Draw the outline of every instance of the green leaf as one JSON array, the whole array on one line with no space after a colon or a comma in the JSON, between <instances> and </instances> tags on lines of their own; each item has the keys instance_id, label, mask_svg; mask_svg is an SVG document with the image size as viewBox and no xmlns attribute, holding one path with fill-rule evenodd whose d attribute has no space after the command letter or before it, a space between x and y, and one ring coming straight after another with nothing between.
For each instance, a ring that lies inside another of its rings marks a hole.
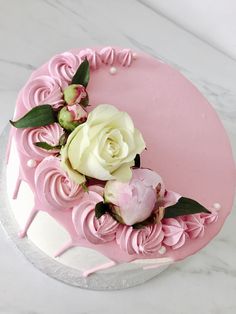
<instances>
[{"instance_id":1,"label":"green leaf","mask_svg":"<svg viewBox=\"0 0 236 314\"><path fill-rule=\"evenodd\" d=\"M33 144L36 145L38 147L42 148L46 150L59 149L62 147L59 145L53 146L45 142L37 142Z\"/></svg>"},{"instance_id":2,"label":"green leaf","mask_svg":"<svg viewBox=\"0 0 236 314\"><path fill-rule=\"evenodd\" d=\"M108 203L100 202L96 204L95 209L95 217L98 219L102 216L107 212L109 211L109 205Z\"/></svg>"},{"instance_id":3,"label":"green leaf","mask_svg":"<svg viewBox=\"0 0 236 314\"><path fill-rule=\"evenodd\" d=\"M55 112L53 110L52 106L46 104L44 105L36 106L23 116L23 117L16 121L11 121L10 119L10 122L14 127L19 128L27 128L44 126L49 125L57 121Z\"/></svg>"},{"instance_id":4,"label":"green leaf","mask_svg":"<svg viewBox=\"0 0 236 314\"><path fill-rule=\"evenodd\" d=\"M141 155L137 154L134 160L135 165L133 166L136 168L140 168L141 164L141 161L140 156Z\"/></svg>"},{"instance_id":5,"label":"green leaf","mask_svg":"<svg viewBox=\"0 0 236 314\"><path fill-rule=\"evenodd\" d=\"M164 218L172 218L180 216L189 215L203 212L206 213L212 213L208 210L202 205L196 201L192 199L184 197L181 197L177 203L176 204L165 208L165 211Z\"/></svg>"},{"instance_id":6,"label":"green leaf","mask_svg":"<svg viewBox=\"0 0 236 314\"><path fill-rule=\"evenodd\" d=\"M71 83L72 84L79 84L85 86L83 87L87 87L90 78L90 74L89 63L87 59L85 59L80 65L73 77Z\"/></svg>"}]
</instances>

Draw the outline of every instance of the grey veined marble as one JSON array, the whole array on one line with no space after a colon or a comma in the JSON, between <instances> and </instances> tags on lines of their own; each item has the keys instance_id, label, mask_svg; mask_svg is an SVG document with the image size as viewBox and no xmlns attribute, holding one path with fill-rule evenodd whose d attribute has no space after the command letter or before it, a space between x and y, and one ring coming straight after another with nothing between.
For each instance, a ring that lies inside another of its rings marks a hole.
<instances>
[{"instance_id":1,"label":"grey veined marble","mask_svg":"<svg viewBox=\"0 0 236 314\"><path fill-rule=\"evenodd\" d=\"M0 1L0 40L1 44L0 55L0 133L4 128L14 111L17 93L24 84L32 71L55 54L76 47L112 45L130 47L134 50L141 50L159 58L177 68L197 86L217 111L230 137L234 152L236 152L236 62L157 13L152 7L145 5L145 1L72 0L20 0ZM198 253L184 261L174 265L154 279L142 285L121 291L100 292L81 289L64 284L45 275L30 263L20 252L4 231L0 227L0 314L42 314L47 313L68 314L116 314L120 313L139 314L186 314L236 314L236 241L235 230L236 212L235 207L219 235L206 247ZM1 157L4 147L0 147Z\"/></svg>"}]
</instances>

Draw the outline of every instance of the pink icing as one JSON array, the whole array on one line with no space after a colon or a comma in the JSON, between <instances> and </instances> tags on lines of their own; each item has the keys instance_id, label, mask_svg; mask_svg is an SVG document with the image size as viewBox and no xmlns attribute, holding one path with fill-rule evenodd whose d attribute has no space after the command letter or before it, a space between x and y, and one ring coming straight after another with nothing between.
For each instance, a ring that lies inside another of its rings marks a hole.
<instances>
[{"instance_id":1,"label":"pink icing","mask_svg":"<svg viewBox=\"0 0 236 314\"><path fill-rule=\"evenodd\" d=\"M50 104L55 108L59 108L64 103L63 96L63 90L66 86L66 83L54 78L47 75L41 75L29 81L23 90L22 97L21 101L26 109L29 110L36 106L46 104Z\"/></svg>"},{"instance_id":2,"label":"pink icing","mask_svg":"<svg viewBox=\"0 0 236 314\"><path fill-rule=\"evenodd\" d=\"M110 47L103 47L105 48L101 49L100 54L102 62L109 65L113 65L114 61L115 63L116 56L116 52L114 48Z\"/></svg>"},{"instance_id":3,"label":"pink icing","mask_svg":"<svg viewBox=\"0 0 236 314\"><path fill-rule=\"evenodd\" d=\"M145 227L141 229L134 229L133 227L125 226L120 226L116 238L117 243L121 249L125 251L131 255L133 254L150 255L157 252L160 249L162 241L164 237L164 232L163 234L161 222L160 224L150 225Z\"/></svg>"},{"instance_id":4,"label":"pink icing","mask_svg":"<svg viewBox=\"0 0 236 314\"><path fill-rule=\"evenodd\" d=\"M125 67L129 67L133 61L133 55L131 49L122 49L122 50L118 52L118 60L121 65Z\"/></svg>"},{"instance_id":5,"label":"pink icing","mask_svg":"<svg viewBox=\"0 0 236 314\"><path fill-rule=\"evenodd\" d=\"M95 70L98 69L102 62L101 58L99 54L96 50L90 49L84 49L86 50L82 50L79 55L80 57L80 58L84 60L86 58L88 59L91 69Z\"/></svg>"},{"instance_id":6,"label":"pink icing","mask_svg":"<svg viewBox=\"0 0 236 314\"><path fill-rule=\"evenodd\" d=\"M81 62L80 57L70 52L66 52L55 56L49 61L48 65L48 69L51 76L56 78L62 81L70 82L71 81Z\"/></svg>"},{"instance_id":7,"label":"pink icing","mask_svg":"<svg viewBox=\"0 0 236 314\"><path fill-rule=\"evenodd\" d=\"M119 224L108 214L104 215L98 219L95 217L95 213L94 209L96 204L104 200L103 199L100 194L90 191L85 194L79 205L75 206L73 210L72 217L75 229L76 229L77 233L86 239L90 242L96 244L102 243L109 242L115 239L116 234Z\"/></svg>"},{"instance_id":8,"label":"pink icing","mask_svg":"<svg viewBox=\"0 0 236 314\"><path fill-rule=\"evenodd\" d=\"M88 277L89 275L93 273L101 270L105 270L115 266L116 264L116 262L112 261L110 261L106 263L100 265L87 270L83 272L82 276L84 277Z\"/></svg>"},{"instance_id":9,"label":"pink icing","mask_svg":"<svg viewBox=\"0 0 236 314\"><path fill-rule=\"evenodd\" d=\"M187 230L187 226L183 219L178 217L179 218L171 218L165 219L162 221L163 225L163 231L165 236L163 242L166 245L172 247L172 249L177 249L183 246L188 238Z\"/></svg>"},{"instance_id":10,"label":"pink icing","mask_svg":"<svg viewBox=\"0 0 236 314\"><path fill-rule=\"evenodd\" d=\"M130 254L119 246L115 240L97 245L77 235L71 216L73 211L55 211L42 194L38 192L40 199L36 197L36 203L35 208L46 211L63 226L69 233L72 239L71 245L79 245L95 249L112 259L122 263L139 258L169 257L175 260L180 260L196 252L210 241L219 231L232 207L236 178L235 166L232 156L230 145L224 130L215 112L193 85L174 69L143 53L139 53L139 57L129 69L120 66L117 76L111 76L105 65L100 63L99 71L93 71L88 88L91 106L90 110L94 109L94 105L101 103L109 103L117 106L120 110L128 112L133 119L136 127L140 129L144 137L148 149L142 156L142 166L150 168L161 174L165 181L166 188L177 191L181 194L195 199L210 209L215 202L222 204L219 214L213 213L208 216L204 216L205 232L203 237L198 237L192 240L188 237L185 222L178 219L169 222L165 220L165 237L161 244L169 243L166 253L162 256L156 251L151 254ZM37 105L39 101L34 102L34 98L43 100L45 85L44 79L36 84L36 95L30 94L30 87L38 77L48 77L48 65L46 64L34 72L26 88L20 93L17 103L16 114L18 118L33 106ZM21 130L15 130L11 136L15 137L20 159L20 179L26 180L34 192L36 189L34 179L35 169L30 169L27 165L28 158L19 148L18 136ZM131 59L131 53L128 54L127 61L123 61L124 50L115 61L115 65L119 66ZM33 105L27 100L25 105L24 100L29 93L33 101ZM111 92L117 90L117 85L122 91L122 95L118 92ZM54 79L55 89L60 85ZM74 50L73 54L79 54L80 50ZM50 202L58 204L58 202L49 198ZM45 180L42 175L42 181L41 190ZM45 93L49 98L51 91L49 87L49 93ZM95 50L98 56L100 49ZM120 50L116 48L116 56ZM148 96L148 111L146 105ZM223 186L217 183L224 182ZM178 248L173 251L172 247Z\"/></svg>"},{"instance_id":11,"label":"pink icing","mask_svg":"<svg viewBox=\"0 0 236 314\"><path fill-rule=\"evenodd\" d=\"M53 209L62 210L67 210L79 203L84 193L81 187L73 182L61 168L59 158L51 156L44 159L37 167L35 173L35 179L36 193L38 198L45 208L49 207L49 208Z\"/></svg>"},{"instance_id":12,"label":"pink icing","mask_svg":"<svg viewBox=\"0 0 236 314\"><path fill-rule=\"evenodd\" d=\"M209 224L217 222L217 221L219 217L219 212L216 210L211 209L211 213L209 214L203 213L202 212L201 217L204 218L204 223L208 225Z\"/></svg>"},{"instance_id":13,"label":"pink icing","mask_svg":"<svg viewBox=\"0 0 236 314\"><path fill-rule=\"evenodd\" d=\"M187 227L187 232L191 239L197 238L199 237L203 237L204 235L205 228L204 223L204 218L202 218L201 214L193 214L195 215L190 215L186 216L185 222Z\"/></svg>"},{"instance_id":14,"label":"pink icing","mask_svg":"<svg viewBox=\"0 0 236 314\"><path fill-rule=\"evenodd\" d=\"M16 181L15 186L15 188L13 192L12 199L17 199L19 191L22 181L20 174L19 174Z\"/></svg>"},{"instance_id":15,"label":"pink icing","mask_svg":"<svg viewBox=\"0 0 236 314\"><path fill-rule=\"evenodd\" d=\"M59 152L59 150L48 150L48 151L34 145L34 143L39 142L45 142L53 146L59 145L59 141L64 132L63 128L57 123L55 123L50 125L42 127L36 128L30 128L19 130L18 135L18 146L19 150L29 158L31 158L40 161L44 158L50 155L55 154Z\"/></svg>"}]
</instances>

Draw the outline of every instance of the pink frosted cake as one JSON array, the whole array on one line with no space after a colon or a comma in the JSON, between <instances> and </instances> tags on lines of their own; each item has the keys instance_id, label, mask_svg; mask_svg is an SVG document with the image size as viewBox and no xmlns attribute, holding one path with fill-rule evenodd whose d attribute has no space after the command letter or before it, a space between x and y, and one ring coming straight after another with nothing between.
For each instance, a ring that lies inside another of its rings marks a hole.
<instances>
[{"instance_id":1,"label":"pink frosted cake","mask_svg":"<svg viewBox=\"0 0 236 314\"><path fill-rule=\"evenodd\" d=\"M19 94L11 130L7 174L8 189L10 194L12 211L19 226L19 237L27 237L49 257L77 270L81 277L94 276L94 273L115 273L119 276L125 272L133 272L137 274L155 269L164 269L167 265L185 258L200 250L219 232L232 207L235 185L235 167L229 142L216 113L194 86L179 73L168 65L146 54L125 49L106 47L95 49L77 49L57 55L35 71Z\"/></svg>"}]
</instances>

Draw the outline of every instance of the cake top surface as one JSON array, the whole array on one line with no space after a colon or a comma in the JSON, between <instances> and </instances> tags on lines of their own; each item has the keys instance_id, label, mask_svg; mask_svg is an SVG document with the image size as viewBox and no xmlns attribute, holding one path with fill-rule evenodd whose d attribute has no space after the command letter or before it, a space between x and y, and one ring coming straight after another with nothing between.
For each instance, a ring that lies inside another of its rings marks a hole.
<instances>
[{"instance_id":1,"label":"cake top surface","mask_svg":"<svg viewBox=\"0 0 236 314\"><path fill-rule=\"evenodd\" d=\"M80 64L87 58L90 68L90 79L84 95L89 97L89 106L85 108L90 114L101 104L108 104L129 115L132 119L135 126L142 134L147 149L141 154L141 166L152 170L159 174L163 180L167 191L174 191L183 196L196 200L210 210L211 214L201 213L184 217L167 218L158 224L146 226L140 229L135 229L131 226L121 224L108 214L103 215L99 220L95 217L94 211L95 205L103 200L103 191L98 187L91 187L85 196L80 186L68 178L61 166L57 150L46 150L36 146L35 142L43 141L56 146L64 131L59 123L37 128L13 129L21 164L20 174L35 193L35 211L45 211L59 222L71 236L72 244L93 248L115 261L124 262L142 258L162 258L168 257L174 260L180 260L196 252L208 243L219 231L232 208L236 179L235 166L232 156L230 144L224 129L216 113L196 88L176 70L159 60L140 52L135 53L128 49L105 47L103 48L76 49L55 56L34 72L18 96L14 120L18 119L34 108L43 104L50 104L57 112L64 104L66 96L62 94L68 86ZM78 202L83 197L83 202Z\"/></svg>"}]
</instances>

